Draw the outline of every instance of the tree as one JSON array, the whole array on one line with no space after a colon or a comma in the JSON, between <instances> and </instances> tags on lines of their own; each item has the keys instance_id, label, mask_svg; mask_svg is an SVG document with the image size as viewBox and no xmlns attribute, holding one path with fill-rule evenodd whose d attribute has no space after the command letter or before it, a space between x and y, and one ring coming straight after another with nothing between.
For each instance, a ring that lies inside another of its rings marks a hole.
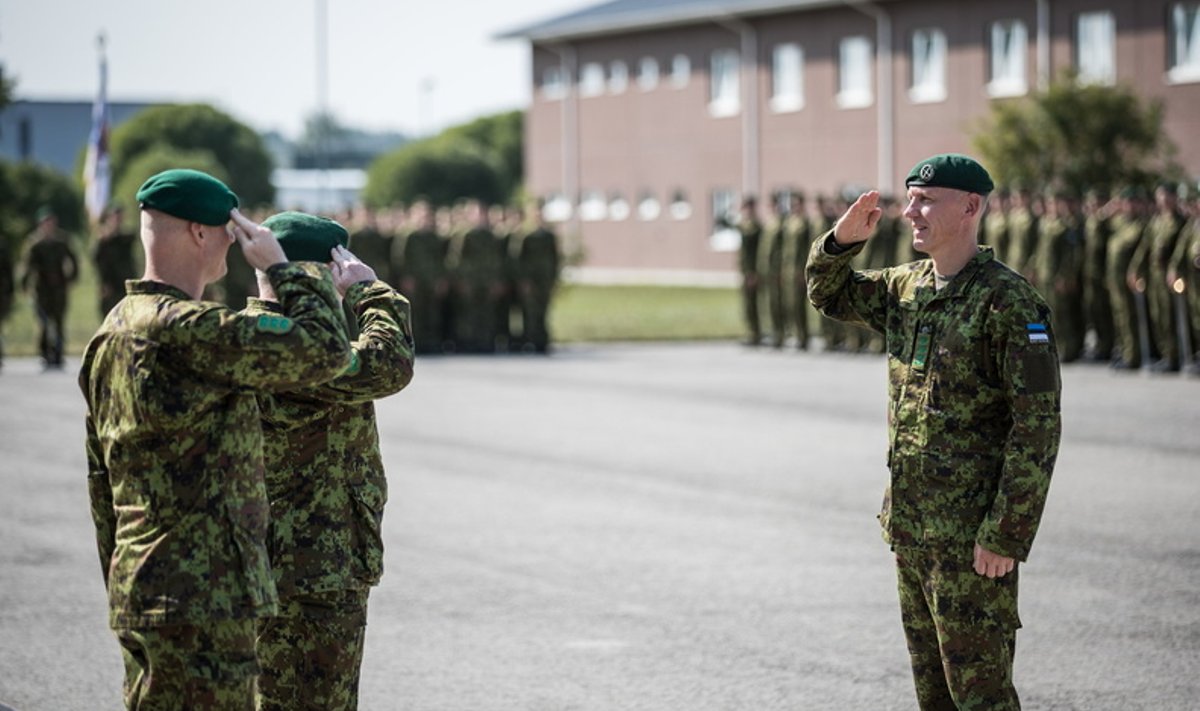
<instances>
[{"instance_id":1,"label":"tree","mask_svg":"<svg viewBox=\"0 0 1200 711\"><path fill-rule=\"evenodd\" d=\"M252 129L210 106L203 104L155 106L141 112L114 129L110 143L110 159L113 169L113 185L124 184L125 171L144 153L171 149L190 152L207 151L223 169L229 180L228 184L246 206L266 205L273 201L274 190L270 182L271 159L260 137Z\"/></svg>"},{"instance_id":2,"label":"tree","mask_svg":"<svg viewBox=\"0 0 1200 711\"><path fill-rule=\"evenodd\" d=\"M1162 127L1163 111L1161 101L1144 102L1130 88L1084 84L1068 74L1031 98L996 102L972 141L998 184L1021 184L1033 186L1057 186L1081 192L1089 188L1112 189L1118 186L1144 183L1150 176L1177 176L1181 171L1171 158L1174 150Z\"/></svg>"},{"instance_id":3,"label":"tree","mask_svg":"<svg viewBox=\"0 0 1200 711\"><path fill-rule=\"evenodd\" d=\"M523 111L513 111L479 118L468 123L449 128L439 135L437 140L472 146L495 165L500 186L505 201L511 201L523 180Z\"/></svg>"},{"instance_id":4,"label":"tree","mask_svg":"<svg viewBox=\"0 0 1200 711\"><path fill-rule=\"evenodd\" d=\"M364 190L364 203L374 207L384 207L399 203L410 203L418 199L426 199L436 206L450 205L462 199L475 198L490 204L501 201L504 197L495 166L473 147L441 142L435 138L407 145L376 160L369 168L367 184Z\"/></svg>"},{"instance_id":5,"label":"tree","mask_svg":"<svg viewBox=\"0 0 1200 711\"><path fill-rule=\"evenodd\" d=\"M20 240L33 231L36 224L36 214L39 208L47 206L53 210L58 218L60 227L67 232L81 232L87 223L83 208L82 195L74 180L48 167L26 161L15 163L0 161L0 237L7 239L14 252Z\"/></svg>"},{"instance_id":6,"label":"tree","mask_svg":"<svg viewBox=\"0 0 1200 711\"><path fill-rule=\"evenodd\" d=\"M13 94L15 87L15 82L5 76L3 65L0 65L0 110L3 110L12 100Z\"/></svg>"}]
</instances>

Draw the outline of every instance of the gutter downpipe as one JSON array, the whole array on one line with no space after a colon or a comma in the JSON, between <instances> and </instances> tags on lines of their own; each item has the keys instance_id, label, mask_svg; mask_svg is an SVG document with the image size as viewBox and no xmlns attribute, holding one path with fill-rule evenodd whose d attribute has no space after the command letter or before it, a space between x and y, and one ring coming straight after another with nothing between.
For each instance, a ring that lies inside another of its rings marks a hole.
<instances>
[{"instance_id":1,"label":"gutter downpipe","mask_svg":"<svg viewBox=\"0 0 1200 711\"><path fill-rule=\"evenodd\" d=\"M759 73L758 40L757 33L753 26L732 16L728 16L715 19L717 24L739 35L741 46L741 60L739 64L741 91L741 99L744 105L742 112L742 197L749 195L758 195L760 188L760 147L761 143L759 123Z\"/></svg>"},{"instance_id":2,"label":"gutter downpipe","mask_svg":"<svg viewBox=\"0 0 1200 711\"><path fill-rule=\"evenodd\" d=\"M877 73L877 87L879 98L877 133L878 190L886 195L894 193L895 162L894 157L894 98L892 32L892 23L890 15L883 9L877 5L859 0L845 0L846 4L856 10L875 19L877 34L876 41L878 62Z\"/></svg>"},{"instance_id":3,"label":"gutter downpipe","mask_svg":"<svg viewBox=\"0 0 1200 711\"><path fill-rule=\"evenodd\" d=\"M577 52L571 44L546 44L542 46L558 58L564 75L565 93L561 99L560 122L561 176L563 195L572 204L567 233L575 241L583 240L580 232L581 224L578 217L579 185L579 154L576 79Z\"/></svg>"},{"instance_id":4,"label":"gutter downpipe","mask_svg":"<svg viewBox=\"0 0 1200 711\"><path fill-rule=\"evenodd\" d=\"M1050 77L1051 50L1050 43L1050 0L1036 0L1037 16L1037 86L1039 91L1044 91L1048 88Z\"/></svg>"}]
</instances>

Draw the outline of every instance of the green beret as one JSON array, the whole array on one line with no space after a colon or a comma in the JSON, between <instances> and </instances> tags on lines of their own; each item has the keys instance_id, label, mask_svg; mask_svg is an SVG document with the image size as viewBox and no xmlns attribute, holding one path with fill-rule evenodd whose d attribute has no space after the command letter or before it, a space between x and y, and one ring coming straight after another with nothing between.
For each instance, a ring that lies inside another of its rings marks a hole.
<instances>
[{"instance_id":1,"label":"green beret","mask_svg":"<svg viewBox=\"0 0 1200 711\"><path fill-rule=\"evenodd\" d=\"M950 188L983 195L990 193L994 187L991 177L981 165L970 157L959 154L940 154L918 162L911 170L905 181L905 186L934 187Z\"/></svg>"},{"instance_id":2,"label":"green beret","mask_svg":"<svg viewBox=\"0 0 1200 711\"><path fill-rule=\"evenodd\" d=\"M332 261L331 251L338 246L346 247L350 239L347 230L339 223L331 219L293 211L275 214L261 224L272 231L290 261L312 261L326 263Z\"/></svg>"},{"instance_id":3,"label":"green beret","mask_svg":"<svg viewBox=\"0 0 1200 711\"><path fill-rule=\"evenodd\" d=\"M187 169L172 169L154 175L143 184L135 195L141 209L151 208L188 221L212 226L225 225L230 219L230 211L239 205L238 197L221 181L203 172Z\"/></svg>"}]
</instances>

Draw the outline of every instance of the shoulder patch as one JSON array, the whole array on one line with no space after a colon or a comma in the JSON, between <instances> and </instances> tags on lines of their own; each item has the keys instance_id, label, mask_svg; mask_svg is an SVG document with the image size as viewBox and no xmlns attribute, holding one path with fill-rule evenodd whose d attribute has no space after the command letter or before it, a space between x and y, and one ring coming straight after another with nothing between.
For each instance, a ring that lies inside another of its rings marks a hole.
<instances>
[{"instance_id":1,"label":"shoulder patch","mask_svg":"<svg viewBox=\"0 0 1200 711\"><path fill-rule=\"evenodd\" d=\"M285 334L289 332L293 329L294 325L291 319L283 316L269 315L262 315L258 317L256 325L256 330L267 333L281 334Z\"/></svg>"},{"instance_id":2,"label":"shoulder patch","mask_svg":"<svg viewBox=\"0 0 1200 711\"><path fill-rule=\"evenodd\" d=\"M1028 338L1030 343L1050 343L1050 338L1048 334L1046 325L1041 323L1029 323L1026 327Z\"/></svg>"},{"instance_id":3,"label":"shoulder patch","mask_svg":"<svg viewBox=\"0 0 1200 711\"><path fill-rule=\"evenodd\" d=\"M352 350L350 362L346 369L340 374L344 376L352 376L358 374L361 369L361 362L357 351Z\"/></svg>"}]
</instances>

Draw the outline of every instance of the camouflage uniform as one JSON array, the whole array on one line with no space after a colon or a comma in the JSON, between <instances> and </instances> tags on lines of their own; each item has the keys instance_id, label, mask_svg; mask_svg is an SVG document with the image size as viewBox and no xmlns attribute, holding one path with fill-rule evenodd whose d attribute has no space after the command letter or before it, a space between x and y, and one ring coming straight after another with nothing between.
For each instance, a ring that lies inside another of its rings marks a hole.
<instances>
[{"instance_id":1,"label":"camouflage uniform","mask_svg":"<svg viewBox=\"0 0 1200 711\"><path fill-rule=\"evenodd\" d=\"M419 228L397 235L392 244L392 270L400 288L411 301L412 309L412 324L417 353L441 352L444 340L450 335L445 332L443 320L444 302L447 296L446 251L447 242L432 229Z\"/></svg>"},{"instance_id":2,"label":"camouflage uniform","mask_svg":"<svg viewBox=\"0 0 1200 711\"><path fill-rule=\"evenodd\" d=\"M1200 369L1195 361L1196 354L1200 352L1200 215L1193 214L1182 230L1171 260L1171 266L1177 278L1182 280L1189 318L1192 353L1187 355L1193 356L1193 372L1200 375Z\"/></svg>"},{"instance_id":3,"label":"camouflage uniform","mask_svg":"<svg viewBox=\"0 0 1200 711\"><path fill-rule=\"evenodd\" d=\"M1118 359L1113 365L1135 369L1141 367L1143 354L1139 342L1139 318L1136 300L1127 283L1127 273L1143 234L1143 223L1136 215L1118 214L1112 219L1112 234L1107 246L1106 277L1117 342Z\"/></svg>"},{"instance_id":4,"label":"camouflage uniform","mask_svg":"<svg viewBox=\"0 0 1200 711\"><path fill-rule=\"evenodd\" d=\"M358 258L373 269L381 280L391 284L393 280L391 269L392 236L383 233L375 225L366 225L352 233L349 240L349 247Z\"/></svg>"},{"instance_id":5,"label":"camouflage uniform","mask_svg":"<svg viewBox=\"0 0 1200 711\"><path fill-rule=\"evenodd\" d=\"M109 622L122 644L126 665L125 697L130 709L251 708L254 673L254 618L277 613L277 596L269 565L267 547L268 502L262 474L262 439L254 390L292 387L322 382L345 370L350 361L349 345L328 271L316 265L282 264L267 271L286 315L249 317L217 304L194 300L176 287L153 281L128 281L125 298L110 312L84 352L79 382L87 404L88 487L102 570L109 598Z\"/></svg>"},{"instance_id":6,"label":"camouflage uniform","mask_svg":"<svg viewBox=\"0 0 1200 711\"><path fill-rule=\"evenodd\" d=\"M1054 319L1060 360L1065 363L1077 360L1082 353L1084 342L1083 308L1081 291L1083 238L1077 221L1070 215L1048 215L1039 220L1039 236L1037 242L1037 251L1032 257L1033 270L1038 276L1038 289L1050 307Z\"/></svg>"},{"instance_id":7,"label":"camouflage uniform","mask_svg":"<svg viewBox=\"0 0 1200 711\"><path fill-rule=\"evenodd\" d=\"M359 336L352 344L351 368L332 382L287 392L259 392L266 486L271 508L268 541L270 560L281 607L279 616L258 620L257 657L262 668L257 699L262 709L356 709L369 587L378 583L383 571L382 517L387 491L372 400L396 393L410 382L413 372L413 348L409 301L380 280L352 284L344 299L357 319ZM277 303L252 299L245 313L256 318L282 312Z\"/></svg>"},{"instance_id":8,"label":"camouflage uniform","mask_svg":"<svg viewBox=\"0 0 1200 711\"><path fill-rule=\"evenodd\" d=\"M807 297L807 283L804 272L808 251L811 245L811 235L809 221L804 215L792 213L785 218L783 229L783 243L785 270L785 280L789 284L788 317L796 334L798 349L807 350L809 338L809 303Z\"/></svg>"},{"instance_id":9,"label":"camouflage uniform","mask_svg":"<svg viewBox=\"0 0 1200 711\"><path fill-rule=\"evenodd\" d=\"M1112 307L1106 285L1107 246L1112 233L1112 220L1093 209L1086 217L1084 227L1083 275L1083 294L1085 321L1096 336L1095 357L1105 361L1111 357L1115 340Z\"/></svg>"},{"instance_id":10,"label":"camouflage uniform","mask_svg":"<svg viewBox=\"0 0 1200 711\"><path fill-rule=\"evenodd\" d=\"M1013 270L1023 275L1029 276L1030 270L1030 262L1037 248L1038 230L1038 218L1027 205L1011 207L1007 215L1008 236L1007 241L1007 251L998 257Z\"/></svg>"},{"instance_id":11,"label":"camouflage uniform","mask_svg":"<svg viewBox=\"0 0 1200 711\"><path fill-rule=\"evenodd\" d=\"M65 336L64 323L69 285L78 277L78 262L67 235L61 231L57 230L50 233L36 232L29 236L22 272L22 286L27 290L33 285L36 314L39 325L39 350L44 363L49 366L57 367L62 365Z\"/></svg>"},{"instance_id":12,"label":"camouflage uniform","mask_svg":"<svg viewBox=\"0 0 1200 711\"><path fill-rule=\"evenodd\" d=\"M886 336L890 386L888 465L892 475L880 516L883 536L896 553L902 615L920 704L923 709L1019 709L1011 678L1013 640L1020 625L1016 603L1017 570L998 578L988 578L973 572L974 545L1022 562L1027 557L1042 514L1058 446L1060 427L1060 380L1048 308L1027 282L995 259L988 246L938 291L931 260L886 269L852 273L850 262L862 244L840 251L829 232L815 242L808 264L809 294L815 306L828 316L868 325Z\"/></svg>"},{"instance_id":13,"label":"camouflage uniform","mask_svg":"<svg viewBox=\"0 0 1200 711\"><path fill-rule=\"evenodd\" d=\"M0 233L0 365L2 365L4 356L3 325L9 314L12 305L15 288L12 259L8 241L4 235Z\"/></svg>"},{"instance_id":14,"label":"camouflage uniform","mask_svg":"<svg viewBox=\"0 0 1200 711\"><path fill-rule=\"evenodd\" d=\"M454 286L455 339L459 347L469 352L491 352L495 350L496 326L496 304L502 272L502 263L494 234L489 228L473 227L454 235L451 240L447 264Z\"/></svg>"},{"instance_id":15,"label":"camouflage uniform","mask_svg":"<svg viewBox=\"0 0 1200 711\"><path fill-rule=\"evenodd\" d=\"M1149 221L1130 268L1146 282L1146 297L1150 320L1150 338L1163 360L1162 367L1171 371L1179 371L1180 357L1177 337L1178 325L1171 291L1166 281L1169 264L1185 220L1177 213L1158 211Z\"/></svg>"},{"instance_id":16,"label":"camouflage uniform","mask_svg":"<svg viewBox=\"0 0 1200 711\"><path fill-rule=\"evenodd\" d=\"M101 319L123 298L125 281L136 278L134 258L134 247L138 240L138 236L130 232L117 231L99 237L93 247L92 256L96 268L99 285L99 303Z\"/></svg>"},{"instance_id":17,"label":"camouflage uniform","mask_svg":"<svg viewBox=\"0 0 1200 711\"><path fill-rule=\"evenodd\" d=\"M766 298L768 314L771 324L771 335L772 345L777 348L782 347L785 337L785 325L783 259L784 230L782 216L771 220L762 231L757 252L757 270L761 279L761 290Z\"/></svg>"},{"instance_id":18,"label":"camouflage uniform","mask_svg":"<svg viewBox=\"0 0 1200 711\"><path fill-rule=\"evenodd\" d=\"M534 225L530 230L515 234L509 248L514 265L522 315L522 339L525 346L542 353L549 350L550 336L547 323L549 306L560 267L560 254L555 234L546 227Z\"/></svg>"},{"instance_id":19,"label":"camouflage uniform","mask_svg":"<svg viewBox=\"0 0 1200 711\"><path fill-rule=\"evenodd\" d=\"M739 267L742 279L743 312L748 333L746 343L757 346L761 339L761 325L759 311L760 276L758 262L758 250L763 230L760 222L755 218L743 218L736 227L741 236L739 251Z\"/></svg>"}]
</instances>

